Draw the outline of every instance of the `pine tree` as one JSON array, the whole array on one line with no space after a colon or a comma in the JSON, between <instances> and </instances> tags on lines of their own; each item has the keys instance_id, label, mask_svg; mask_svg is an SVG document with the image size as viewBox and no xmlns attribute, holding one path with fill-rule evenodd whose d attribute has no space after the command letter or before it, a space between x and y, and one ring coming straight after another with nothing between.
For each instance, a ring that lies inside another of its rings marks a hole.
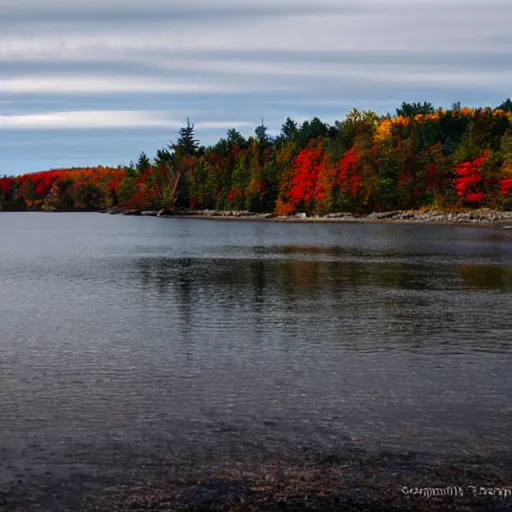
<instances>
[{"instance_id":1,"label":"pine tree","mask_svg":"<svg viewBox=\"0 0 512 512\"><path fill-rule=\"evenodd\" d=\"M507 112L512 112L512 102L510 98L507 99L507 100L497 107L497 110L503 110Z\"/></svg>"},{"instance_id":2,"label":"pine tree","mask_svg":"<svg viewBox=\"0 0 512 512\"><path fill-rule=\"evenodd\" d=\"M185 127L181 128L179 132L180 136L175 144L171 144L171 148L175 151L176 154L183 155L189 155L193 156L197 154L199 147L199 141L194 138L195 136L194 124L190 124L189 118L187 118L187 124Z\"/></svg>"},{"instance_id":3,"label":"pine tree","mask_svg":"<svg viewBox=\"0 0 512 512\"><path fill-rule=\"evenodd\" d=\"M156 167L165 166L170 166L173 160L173 156L167 148L163 148L158 150L155 158L154 161Z\"/></svg>"},{"instance_id":4,"label":"pine tree","mask_svg":"<svg viewBox=\"0 0 512 512\"><path fill-rule=\"evenodd\" d=\"M433 106L430 102L419 103L409 103L403 102L400 108L396 109L397 116L409 117L413 117L419 115L434 114L435 110Z\"/></svg>"},{"instance_id":5,"label":"pine tree","mask_svg":"<svg viewBox=\"0 0 512 512\"><path fill-rule=\"evenodd\" d=\"M235 129L230 129L227 133L227 143L232 151L235 147L239 149L237 150L241 150L246 147L247 143L245 139L240 132Z\"/></svg>"},{"instance_id":6,"label":"pine tree","mask_svg":"<svg viewBox=\"0 0 512 512\"><path fill-rule=\"evenodd\" d=\"M138 159L136 166L137 171L142 174L149 170L150 166L151 166L150 161L146 154L142 151Z\"/></svg>"},{"instance_id":7,"label":"pine tree","mask_svg":"<svg viewBox=\"0 0 512 512\"><path fill-rule=\"evenodd\" d=\"M289 117L288 117L283 125L282 124L281 132L287 141L288 140L295 138L298 132L298 127L296 122L294 121Z\"/></svg>"},{"instance_id":8,"label":"pine tree","mask_svg":"<svg viewBox=\"0 0 512 512\"><path fill-rule=\"evenodd\" d=\"M255 131L256 137L258 142L264 142L268 140L267 129L268 128L264 125L264 121L262 117L261 121L261 125L256 128Z\"/></svg>"}]
</instances>

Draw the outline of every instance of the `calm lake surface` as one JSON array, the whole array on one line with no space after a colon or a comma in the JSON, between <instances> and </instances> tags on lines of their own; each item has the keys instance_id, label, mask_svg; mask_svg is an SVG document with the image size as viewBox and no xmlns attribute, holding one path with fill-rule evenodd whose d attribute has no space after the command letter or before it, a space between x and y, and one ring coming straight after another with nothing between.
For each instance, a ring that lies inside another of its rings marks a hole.
<instances>
[{"instance_id":1,"label":"calm lake surface","mask_svg":"<svg viewBox=\"0 0 512 512\"><path fill-rule=\"evenodd\" d=\"M367 449L415 450L438 457L445 454L503 456L511 451L512 413L512 232L481 228L387 224L311 223L284 223L147 218L84 214L1 213L0 218L0 465L4 481L43 468L116 465L126 468L126 454L135 467L162 459L202 463L223 458L235 460L300 449L337 450L346 442Z\"/></svg>"}]
</instances>

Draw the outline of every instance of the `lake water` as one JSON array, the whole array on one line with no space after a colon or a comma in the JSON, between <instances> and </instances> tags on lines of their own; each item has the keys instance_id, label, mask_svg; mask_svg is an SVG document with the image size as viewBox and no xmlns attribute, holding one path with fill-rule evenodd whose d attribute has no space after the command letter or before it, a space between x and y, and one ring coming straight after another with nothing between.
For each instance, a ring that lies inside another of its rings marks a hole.
<instances>
[{"instance_id":1,"label":"lake water","mask_svg":"<svg viewBox=\"0 0 512 512\"><path fill-rule=\"evenodd\" d=\"M0 220L0 460L4 480L42 468L123 466L151 464L156 460L195 461L199 465L224 458L234 460L302 449L335 451L347 443L367 449L415 450L436 456L447 454L502 456L511 451L512 413L512 233L493 229L443 226L331 223L285 223L148 218L84 214L1 213Z\"/></svg>"}]
</instances>

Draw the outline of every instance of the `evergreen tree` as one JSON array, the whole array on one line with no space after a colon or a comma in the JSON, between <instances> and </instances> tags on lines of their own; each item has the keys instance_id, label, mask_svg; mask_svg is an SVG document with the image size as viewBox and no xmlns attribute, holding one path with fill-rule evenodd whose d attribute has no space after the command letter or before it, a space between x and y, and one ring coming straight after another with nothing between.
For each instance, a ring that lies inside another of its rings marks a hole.
<instances>
[{"instance_id":1,"label":"evergreen tree","mask_svg":"<svg viewBox=\"0 0 512 512\"><path fill-rule=\"evenodd\" d=\"M458 102L454 102L452 105L452 110L456 111L457 112L461 112L462 108L461 102L459 100Z\"/></svg>"},{"instance_id":2,"label":"evergreen tree","mask_svg":"<svg viewBox=\"0 0 512 512\"><path fill-rule=\"evenodd\" d=\"M144 152L141 152L141 153L138 159L136 167L137 171L142 174L143 173L147 172L151 166L150 160Z\"/></svg>"},{"instance_id":3,"label":"evergreen tree","mask_svg":"<svg viewBox=\"0 0 512 512\"><path fill-rule=\"evenodd\" d=\"M247 145L246 139L242 136L240 132L235 129L230 129L227 133L227 143L232 151L235 147L239 150L245 149Z\"/></svg>"},{"instance_id":4,"label":"evergreen tree","mask_svg":"<svg viewBox=\"0 0 512 512\"><path fill-rule=\"evenodd\" d=\"M286 140L294 139L297 135L298 131L298 126L296 122L294 121L289 117L288 117L285 122L282 126L281 131L282 134Z\"/></svg>"},{"instance_id":5,"label":"evergreen tree","mask_svg":"<svg viewBox=\"0 0 512 512\"><path fill-rule=\"evenodd\" d=\"M261 121L261 125L256 128L255 131L256 136L257 140L259 143L268 141L267 128L264 124L264 121L262 117Z\"/></svg>"},{"instance_id":6,"label":"evergreen tree","mask_svg":"<svg viewBox=\"0 0 512 512\"><path fill-rule=\"evenodd\" d=\"M414 117L417 115L421 115L432 114L436 111L433 106L430 102L418 103L409 103L403 102L400 109L399 107L396 111L398 116L410 117Z\"/></svg>"},{"instance_id":7,"label":"evergreen tree","mask_svg":"<svg viewBox=\"0 0 512 512\"><path fill-rule=\"evenodd\" d=\"M507 99L507 100L497 107L497 109L506 111L507 112L512 112L512 102L510 98Z\"/></svg>"},{"instance_id":8,"label":"evergreen tree","mask_svg":"<svg viewBox=\"0 0 512 512\"><path fill-rule=\"evenodd\" d=\"M199 141L194 138L195 134L194 125L190 123L189 118L187 118L187 125L181 128L179 132L179 137L176 143L170 146L177 154L182 155L189 155L193 156L197 154L199 147Z\"/></svg>"},{"instance_id":9,"label":"evergreen tree","mask_svg":"<svg viewBox=\"0 0 512 512\"><path fill-rule=\"evenodd\" d=\"M170 166L171 165L173 160L173 156L170 151L166 148L164 148L157 150L156 158L154 159L154 163L156 167L166 166Z\"/></svg>"}]
</instances>

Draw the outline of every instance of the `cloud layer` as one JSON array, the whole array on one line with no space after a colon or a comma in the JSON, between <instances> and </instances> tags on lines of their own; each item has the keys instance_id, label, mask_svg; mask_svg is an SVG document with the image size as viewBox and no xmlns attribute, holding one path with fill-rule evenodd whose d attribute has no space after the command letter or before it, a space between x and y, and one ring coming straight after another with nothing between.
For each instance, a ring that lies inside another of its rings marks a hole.
<instances>
[{"instance_id":1,"label":"cloud layer","mask_svg":"<svg viewBox=\"0 0 512 512\"><path fill-rule=\"evenodd\" d=\"M171 128L177 130L183 125L182 121L173 119L167 116L165 112L147 111L138 111L105 110L101 111L70 111L17 115L0 115L0 126L5 130L45 130L54 129L58 130L89 129L124 129L131 130L141 128ZM225 129L247 127L253 124L249 122L225 121L199 121L196 125L196 129Z\"/></svg>"},{"instance_id":2,"label":"cloud layer","mask_svg":"<svg viewBox=\"0 0 512 512\"><path fill-rule=\"evenodd\" d=\"M401 101L429 101L447 106L456 100L466 104L498 104L512 93L512 36L510 30L512 3L508 0L358 0L316 0L207 1L139 0L3 0L0 26L0 174L36 170L53 155L52 167L68 161L74 154L97 164L99 154L109 154L108 165L130 161L140 149L151 153L174 137L178 127L190 116L204 142L211 142L223 134L230 123L250 135L262 116L270 128L277 131L287 115L301 120L316 115L331 121L341 118L353 106L383 112L395 109ZM60 146L55 140L55 130L73 129L104 131L97 154L84 152L86 134L78 133ZM32 133L35 128L53 153L34 151ZM141 136L139 147L132 138L123 145L127 125ZM19 159L24 146L32 149L30 158Z\"/></svg>"}]
</instances>

